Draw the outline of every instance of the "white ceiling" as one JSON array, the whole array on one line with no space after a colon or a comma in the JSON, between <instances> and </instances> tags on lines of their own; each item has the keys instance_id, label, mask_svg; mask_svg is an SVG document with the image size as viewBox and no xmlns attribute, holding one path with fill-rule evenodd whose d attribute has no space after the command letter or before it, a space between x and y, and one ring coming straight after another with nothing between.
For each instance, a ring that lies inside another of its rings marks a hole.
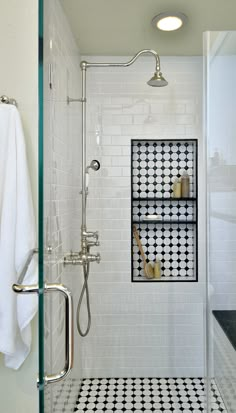
<instances>
[{"instance_id":1,"label":"white ceiling","mask_svg":"<svg viewBox=\"0 0 236 413\"><path fill-rule=\"evenodd\" d=\"M79 47L82 54L97 55L133 55L139 50L145 48L155 49L161 55L202 55L202 38L203 32L208 31L236 30L236 0L60 0L66 13ZM152 27L151 21L154 16L165 11L180 11L188 16L188 24L177 32L160 32Z\"/></svg>"}]
</instances>

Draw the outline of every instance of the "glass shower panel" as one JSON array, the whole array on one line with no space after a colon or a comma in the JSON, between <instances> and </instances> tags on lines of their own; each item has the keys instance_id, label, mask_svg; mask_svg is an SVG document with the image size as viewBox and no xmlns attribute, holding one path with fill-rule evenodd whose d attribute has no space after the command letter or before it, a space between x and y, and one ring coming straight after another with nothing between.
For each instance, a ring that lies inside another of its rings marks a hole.
<instances>
[{"instance_id":1,"label":"glass shower panel","mask_svg":"<svg viewBox=\"0 0 236 413\"><path fill-rule=\"evenodd\" d=\"M43 0L39 0L38 19L38 45L39 49L38 72L38 100L39 104L38 143L38 215L38 242L39 270L38 275L39 297L39 304L38 311L39 315L38 324L38 344L39 358L38 362L39 366L38 386L39 398L39 413L44 413L44 295L43 291L44 287L44 224L43 220L44 218L44 172L43 166L44 154L44 122L43 118L44 110L44 80L43 41L44 35L43 31L44 27L44 4Z\"/></svg>"},{"instance_id":2,"label":"glass shower panel","mask_svg":"<svg viewBox=\"0 0 236 413\"><path fill-rule=\"evenodd\" d=\"M90 179L88 191L88 231L99 230L101 246L94 247L93 252L101 252L101 264L92 263L89 279L89 286L92 315L92 326L88 336L81 341L75 329L75 364L71 375L62 384L48 386L45 392L45 411L70 411L74 409L82 377L83 385L78 403L83 409L84 395L90 407L94 410L94 394L105 399L105 408L117 409L142 408L160 410L165 402L167 411L173 404L175 410L204 410L204 387L205 366L204 359L204 293L205 289L204 242L204 214L203 167L198 172L199 200L193 194L186 200L199 207L199 275L197 282L175 282L173 275L179 272L188 278L193 272L187 270L184 261L192 245L191 241L180 244L186 236L185 231L171 228L162 235L154 231L147 248L144 234L140 234L145 253L153 254L163 248L163 259L171 279L167 283L158 281L133 283L131 279L131 241L133 236L130 213L131 205L131 139L143 141L148 139L153 141L170 140L172 149L164 150L157 169L147 167L147 186L153 188L153 184L172 188L174 176L183 174L185 167L192 169L192 160L183 148L187 140L198 139L198 163L203 166L203 149L201 116L202 108L202 61L201 57L163 58L162 62L171 85L166 88L151 88L145 83L153 69L153 60L149 58L139 60L132 68L89 68L87 75L87 166L94 158L101 162L101 169L97 171L90 170ZM76 308L81 288L81 268L77 266L71 267L63 265L65 253L79 251L79 238L81 210L80 198L81 182L81 135L80 103L68 102L67 96L73 99L81 98L80 81L80 56L69 25L61 4L66 7L68 1L48 0L45 5L44 113L44 149L45 208L44 221L45 282L62 282L72 290ZM64 354L64 323L63 304L58 296L47 296L45 301L45 367L48 373L58 371ZM160 172L168 169L170 154L178 155L174 174ZM127 59L114 57L102 58L91 56L85 60L123 61ZM169 198L170 214L179 214L174 199ZM161 200L155 199L147 206L149 214L155 214L160 205L153 207L153 203ZM81 319L84 328L87 320L84 302ZM115 396L122 397L122 404L116 406ZM150 156L157 157L161 154L156 152ZM180 270L172 271L179 264ZM178 142L178 146L173 144L173 139Z\"/></svg>"},{"instance_id":3,"label":"glass shower panel","mask_svg":"<svg viewBox=\"0 0 236 413\"><path fill-rule=\"evenodd\" d=\"M212 387L221 394L223 400L222 407L230 412L236 412L236 396L236 336L235 332L236 312L235 254L236 238L236 217L235 213L236 199L236 119L235 115L236 93L236 82L235 78L236 66L236 32L210 32L205 34L206 66L206 116L208 203L208 291L209 295L208 322L208 369ZM209 400L209 411L215 408L214 393Z\"/></svg>"},{"instance_id":4,"label":"glass shower panel","mask_svg":"<svg viewBox=\"0 0 236 413\"><path fill-rule=\"evenodd\" d=\"M80 171L80 114L78 105L72 107L67 104L67 95L80 96L80 89L79 66L80 60L76 45L59 1L44 0L43 23L43 40L44 50L43 73L43 140L41 134L41 151L43 148L43 156L41 164L41 172L43 195L43 226L40 231L43 236L43 247L41 251L44 255L43 274L41 274L41 282L49 284L64 284L73 294L73 298L76 304L81 279L80 267L66 268L63 264L65 255L72 250L78 250L79 246L80 224L80 197L79 193L81 188ZM41 384L40 388L41 400L41 413L62 412L70 412L74 410L75 403L79 393L81 372L80 353L80 346L78 334L74 334L75 347L74 362L74 368L68 377L55 384L43 385L43 376L58 373L64 368L65 360L65 305L63 296L57 292L44 294L44 309L41 296L41 305L40 309L44 315L44 326L40 325L44 331L43 344L41 341L41 358L40 362L41 374Z\"/></svg>"}]
</instances>

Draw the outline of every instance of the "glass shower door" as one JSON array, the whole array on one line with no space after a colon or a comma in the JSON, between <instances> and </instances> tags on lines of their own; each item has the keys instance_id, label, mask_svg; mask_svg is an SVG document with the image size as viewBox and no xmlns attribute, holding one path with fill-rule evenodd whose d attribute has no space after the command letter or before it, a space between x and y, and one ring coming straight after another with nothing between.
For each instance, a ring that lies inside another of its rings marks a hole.
<instances>
[{"instance_id":1,"label":"glass shower door","mask_svg":"<svg viewBox=\"0 0 236 413\"><path fill-rule=\"evenodd\" d=\"M67 412L73 411L79 390L80 382L80 361L78 351L73 361L73 347L74 333L72 297L77 300L77 292L75 288L80 281L79 268L64 267L64 258L69 251L78 247L78 237L80 225L78 221L80 183L78 179L79 174L80 156L77 135L80 128L78 107L73 111L67 103L67 95L73 92L67 89L70 85L74 93L79 95L80 91L75 89L74 78L70 78L71 66L79 58L73 56L67 48L63 48L62 40L67 29L59 0L39 0L39 11L39 114L39 379L40 413ZM77 334L75 341L77 348L79 339ZM78 78L76 70L73 75ZM71 371L73 363L75 368Z\"/></svg>"},{"instance_id":2,"label":"glass shower door","mask_svg":"<svg viewBox=\"0 0 236 413\"><path fill-rule=\"evenodd\" d=\"M38 59L38 89L39 111L39 118L38 155L38 204L38 254L39 258L38 262L39 268L38 276L39 296L39 307L38 330L38 336L39 344L38 348L39 352L39 374L38 378L39 400L39 413L44 413L44 290L43 292L44 284L44 275L43 271L44 269L43 262L44 258L43 225L43 198L44 200L43 191L44 186L43 175L43 102L43 30L43 0L39 0L39 18L38 22L39 26L38 41L38 48L39 52Z\"/></svg>"},{"instance_id":3,"label":"glass shower door","mask_svg":"<svg viewBox=\"0 0 236 413\"><path fill-rule=\"evenodd\" d=\"M55 267L56 258L52 238L53 232L52 223L54 216L52 212L53 203L52 198L52 141L51 137L52 129L52 120L53 104L48 91L50 85L45 77L45 64L44 57L48 57L47 41L44 47L44 23L45 17L49 17L48 9L48 5L41 0L39 2L39 214L38 218L39 230L39 278L38 282L39 288L39 376L38 380L39 394L39 407L40 413L51 412L54 410L53 390L50 386L65 379L72 367L73 359L73 305L71 292L61 282L61 280L53 273L58 272L58 262ZM58 323L57 339L61 341L62 352L61 359L65 361L55 361L52 348L53 342L53 330L56 323ZM58 317L53 317L52 311L59 308ZM66 342L63 343L63 335Z\"/></svg>"},{"instance_id":4,"label":"glass shower door","mask_svg":"<svg viewBox=\"0 0 236 413\"><path fill-rule=\"evenodd\" d=\"M208 372L212 393L209 399L209 412L215 409L215 396L216 390L222 396L221 409L230 412L235 412L235 400L236 396L235 385L236 378L235 369L236 363L235 342L236 298L235 269L235 258L236 220L235 214L236 196L236 147L235 120L236 84L235 80L236 60L236 32L232 31L225 32L206 32L204 41L206 61L205 60L206 82L206 134L207 138L206 147L207 162L208 202L207 220L208 224L208 293L209 297L208 310Z\"/></svg>"}]
</instances>

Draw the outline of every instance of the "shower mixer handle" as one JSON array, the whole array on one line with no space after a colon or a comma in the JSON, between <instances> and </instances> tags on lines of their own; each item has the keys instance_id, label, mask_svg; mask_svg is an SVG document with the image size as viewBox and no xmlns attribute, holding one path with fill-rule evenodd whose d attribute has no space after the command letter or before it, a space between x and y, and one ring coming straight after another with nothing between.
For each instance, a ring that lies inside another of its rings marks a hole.
<instances>
[{"instance_id":1,"label":"shower mixer handle","mask_svg":"<svg viewBox=\"0 0 236 413\"><path fill-rule=\"evenodd\" d=\"M64 257L64 265L82 265L87 264L91 262L95 262L100 263L101 259L101 257L99 253L95 254L92 254L88 253L84 254L81 252L77 252L79 253L70 253Z\"/></svg>"},{"instance_id":2,"label":"shower mixer handle","mask_svg":"<svg viewBox=\"0 0 236 413\"><path fill-rule=\"evenodd\" d=\"M87 257L87 261L90 262L95 262L100 263L101 259L101 257L99 253L98 253L94 255L92 254L88 254Z\"/></svg>"},{"instance_id":3,"label":"shower mixer handle","mask_svg":"<svg viewBox=\"0 0 236 413\"><path fill-rule=\"evenodd\" d=\"M87 241L87 247L90 247L88 248L95 246L100 246L100 242L97 240L93 241Z\"/></svg>"},{"instance_id":4,"label":"shower mixer handle","mask_svg":"<svg viewBox=\"0 0 236 413\"><path fill-rule=\"evenodd\" d=\"M98 241L99 235L98 231L91 232L87 231L83 231L83 236L86 238L95 238L96 240L97 241Z\"/></svg>"}]
</instances>

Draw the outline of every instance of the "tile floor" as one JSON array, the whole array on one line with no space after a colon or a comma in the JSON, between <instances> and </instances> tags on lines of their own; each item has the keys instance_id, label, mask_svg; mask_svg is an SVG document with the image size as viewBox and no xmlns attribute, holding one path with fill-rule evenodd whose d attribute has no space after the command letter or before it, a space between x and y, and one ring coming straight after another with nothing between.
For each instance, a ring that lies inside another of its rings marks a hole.
<instances>
[{"instance_id":1,"label":"tile floor","mask_svg":"<svg viewBox=\"0 0 236 413\"><path fill-rule=\"evenodd\" d=\"M70 413L75 411L75 407L77 404L79 390L81 386L81 379L74 379L69 377L60 383L56 384L52 387L48 386L48 399L50 399L50 394L52 397L53 413ZM51 413L51 404L49 400L46 400L45 409L46 413ZM48 411L47 409L48 406Z\"/></svg>"},{"instance_id":2,"label":"tile floor","mask_svg":"<svg viewBox=\"0 0 236 413\"><path fill-rule=\"evenodd\" d=\"M73 412L84 413L145 413L158 412L162 413L175 412L188 413L186 412L197 413L204 412L204 380L201 378L136 378L133 379L112 378L108 379L83 379L81 389ZM216 385L213 382L212 389L212 412L217 413L226 411Z\"/></svg>"}]
</instances>

